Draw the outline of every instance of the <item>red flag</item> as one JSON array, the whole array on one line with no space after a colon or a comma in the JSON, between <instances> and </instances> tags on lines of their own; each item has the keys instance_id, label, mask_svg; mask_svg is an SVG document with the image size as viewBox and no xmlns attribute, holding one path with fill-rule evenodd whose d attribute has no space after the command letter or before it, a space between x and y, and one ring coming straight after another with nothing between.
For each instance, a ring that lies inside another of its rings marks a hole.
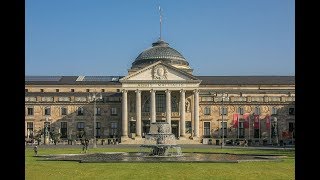
<instances>
[{"instance_id":1,"label":"red flag","mask_svg":"<svg viewBox=\"0 0 320 180\"><path fill-rule=\"evenodd\" d=\"M270 116L268 115L267 114L265 120L266 118L266 128L269 129L270 129L270 123L271 125L270 120Z\"/></svg>"},{"instance_id":2,"label":"red flag","mask_svg":"<svg viewBox=\"0 0 320 180\"><path fill-rule=\"evenodd\" d=\"M239 114L233 114L233 127L236 128L238 127L238 122Z\"/></svg>"},{"instance_id":3,"label":"red flag","mask_svg":"<svg viewBox=\"0 0 320 180\"><path fill-rule=\"evenodd\" d=\"M243 119L245 120L244 124L244 128L249 128L249 117L250 113L246 113L244 114L243 115Z\"/></svg>"},{"instance_id":4,"label":"red flag","mask_svg":"<svg viewBox=\"0 0 320 180\"><path fill-rule=\"evenodd\" d=\"M254 115L254 129L259 129L259 115Z\"/></svg>"}]
</instances>

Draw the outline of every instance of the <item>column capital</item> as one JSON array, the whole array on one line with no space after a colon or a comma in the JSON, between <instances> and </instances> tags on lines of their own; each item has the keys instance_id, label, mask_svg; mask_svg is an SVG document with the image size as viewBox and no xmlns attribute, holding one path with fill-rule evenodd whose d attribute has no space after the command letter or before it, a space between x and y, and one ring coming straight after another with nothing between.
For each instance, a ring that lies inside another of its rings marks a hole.
<instances>
[{"instance_id":1,"label":"column capital","mask_svg":"<svg viewBox=\"0 0 320 180\"><path fill-rule=\"evenodd\" d=\"M121 92L123 93L127 93L129 91L125 89L122 89Z\"/></svg>"},{"instance_id":2,"label":"column capital","mask_svg":"<svg viewBox=\"0 0 320 180\"><path fill-rule=\"evenodd\" d=\"M183 92L185 93L187 91L185 89L182 89L181 88L180 93Z\"/></svg>"},{"instance_id":3,"label":"column capital","mask_svg":"<svg viewBox=\"0 0 320 180\"><path fill-rule=\"evenodd\" d=\"M134 91L137 93L141 93L141 90L137 89Z\"/></svg>"},{"instance_id":4,"label":"column capital","mask_svg":"<svg viewBox=\"0 0 320 180\"><path fill-rule=\"evenodd\" d=\"M151 88L150 92L156 92L156 90L152 89Z\"/></svg>"},{"instance_id":5,"label":"column capital","mask_svg":"<svg viewBox=\"0 0 320 180\"><path fill-rule=\"evenodd\" d=\"M167 93L171 93L171 90L167 89L164 91Z\"/></svg>"},{"instance_id":6,"label":"column capital","mask_svg":"<svg viewBox=\"0 0 320 180\"><path fill-rule=\"evenodd\" d=\"M195 93L199 93L199 89L196 89L192 91Z\"/></svg>"}]
</instances>

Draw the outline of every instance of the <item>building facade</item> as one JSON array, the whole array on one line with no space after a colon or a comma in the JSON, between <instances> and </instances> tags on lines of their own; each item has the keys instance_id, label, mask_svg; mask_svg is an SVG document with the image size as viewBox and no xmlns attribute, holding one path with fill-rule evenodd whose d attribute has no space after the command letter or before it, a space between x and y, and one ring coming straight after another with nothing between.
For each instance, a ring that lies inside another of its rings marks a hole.
<instances>
[{"instance_id":1,"label":"building facade","mask_svg":"<svg viewBox=\"0 0 320 180\"><path fill-rule=\"evenodd\" d=\"M169 46L165 41L159 40L137 56L126 76L26 76L25 81L25 135L27 139L42 131L47 126L49 131L61 132L61 139L79 138L81 132L85 132L87 137L92 138L95 134L98 139L113 137L121 138L121 143L141 143L149 131L150 123L155 122L167 122L171 124L172 132L181 143L199 143L205 138L219 139L223 136L227 139L249 139L261 141L265 139L270 140L276 136L281 140L294 140L295 118L295 81L294 76L194 76L193 71L186 59L177 51Z\"/></svg>"}]
</instances>

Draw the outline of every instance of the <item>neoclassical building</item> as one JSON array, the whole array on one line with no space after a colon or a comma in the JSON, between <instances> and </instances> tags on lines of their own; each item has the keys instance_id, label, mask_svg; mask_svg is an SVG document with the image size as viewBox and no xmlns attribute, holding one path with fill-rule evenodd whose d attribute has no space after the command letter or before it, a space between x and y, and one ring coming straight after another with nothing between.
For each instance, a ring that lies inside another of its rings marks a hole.
<instances>
[{"instance_id":1,"label":"neoclassical building","mask_svg":"<svg viewBox=\"0 0 320 180\"><path fill-rule=\"evenodd\" d=\"M42 131L47 124L49 131L61 132L61 139L77 138L80 131L84 131L88 137L104 138L115 137L121 139L121 143L141 143L149 131L150 123L155 122L167 122L171 124L172 132L180 143L200 143L205 138L219 139L223 136L227 139L247 139L260 140L265 139L270 140L275 136L282 140L294 140L295 118L295 76L194 76L193 71L188 62L178 51L172 48L164 40L158 40L149 48L140 53L134 61L126 76L25 76L25 134L27 138Z\"/></svg>"}]
</instances>

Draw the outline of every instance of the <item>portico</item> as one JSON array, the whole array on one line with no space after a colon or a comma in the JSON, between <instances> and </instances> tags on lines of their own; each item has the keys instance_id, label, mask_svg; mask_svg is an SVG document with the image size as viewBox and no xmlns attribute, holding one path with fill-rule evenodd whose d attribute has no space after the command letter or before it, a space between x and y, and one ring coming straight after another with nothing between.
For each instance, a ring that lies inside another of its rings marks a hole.
<instances>
[{"instance_id":1,"label":"portico","mask_svg":"<svg viewBox=\"0 0 320 180\"><path fill-rule=\"evenodd\" d=\"M130 119L134 119L135 123L135 137L139 138L143 137L143 134L148 133L147 125L153 122L160 121L164 121L172 124L172 121L178 122L179 127L178 132L172 132L181 139L186 138L186 130L185 126L186 122L186 113L188 116L188 120L191 121L193 132L190 133L192 138L199 138L199 85L201 81L190 74L174 67L161 61L159 61L144 68L125 77L119 80L122 84L122 139L128 139L128 129ZM188 103L190 107L186 107L186 95L188 98ZM175 122L172 126L176 126Z\"/></svg>"}]
</instances>

